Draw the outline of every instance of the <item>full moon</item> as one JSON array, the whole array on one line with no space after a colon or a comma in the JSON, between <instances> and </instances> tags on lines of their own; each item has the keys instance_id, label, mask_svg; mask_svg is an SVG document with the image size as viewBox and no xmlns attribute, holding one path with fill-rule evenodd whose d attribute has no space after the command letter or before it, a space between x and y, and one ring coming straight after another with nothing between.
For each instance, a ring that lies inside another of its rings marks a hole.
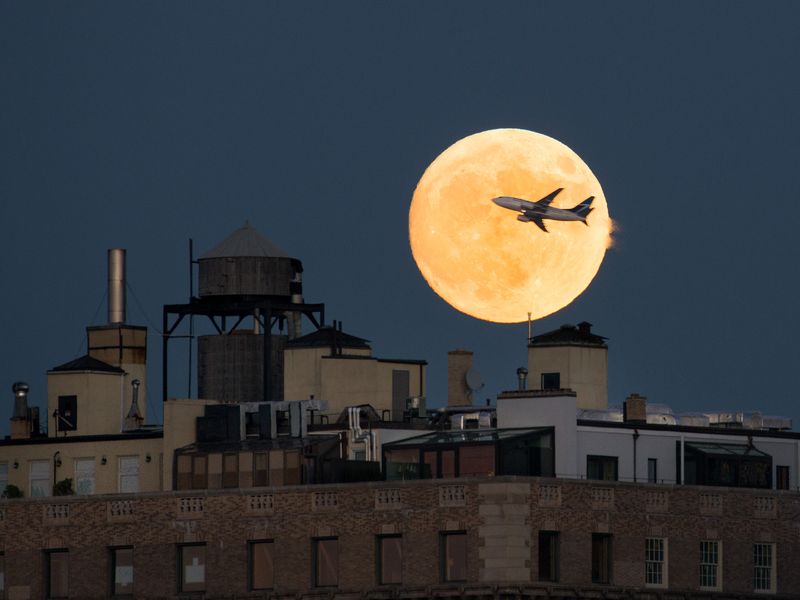
<instances>
[{"instance_id":1,"label":"full moon","mask_svg":"<svg viewBox=\"0 0 800 600\"><path fill-rule=\"evenodd\" d=\"M474 317L492 322L511 323L542 318L566 306L586 289L598 271L611 240L612 224L603 192L597 179L580 157L563 143L544 135L521 129L496 129L475 134L462 139L443 151L425 171L414 192L409 215L409 235L413 256L424 278L435 292L456 309ZM494 197L509 196L536 202L558 188L564 188L549 205L558 208L572 208L590 196L595 196L585 224L579 221L543 220L548 232L542 231L532 222L519 222L517 213L492 203Z\"/></svg>"}]
</instances>

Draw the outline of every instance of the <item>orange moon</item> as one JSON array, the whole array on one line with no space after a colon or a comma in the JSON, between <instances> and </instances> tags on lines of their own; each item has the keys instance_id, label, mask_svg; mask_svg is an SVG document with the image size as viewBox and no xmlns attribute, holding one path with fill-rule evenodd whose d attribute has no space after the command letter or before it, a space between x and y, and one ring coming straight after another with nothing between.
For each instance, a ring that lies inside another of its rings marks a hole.
<instances>
[{"instance_id":1,"label":"orange moon","mask_svg":"<svg viewBox=\"0 0 800 600\"><path fill-rule=\"evenodd\" d=\"M580 157L563 143L544 135L521 129L496 129L475 134L462 139L443 151L425 171L414 192L409 215L409 235L413 257L424 278L435 292L456 309L474 317L492 322L511 323L542 318L566 306L586 289L598 271L611 240L612 225L603 191L597 179ZM587 222L544 220L548 234L531 222L518 222L516 212L495 205L491 199L500 196L511 196L536 202L558 188L564 188L550 206L570 209L590 196L595 196Z\"/></svg>"}]
</instances>

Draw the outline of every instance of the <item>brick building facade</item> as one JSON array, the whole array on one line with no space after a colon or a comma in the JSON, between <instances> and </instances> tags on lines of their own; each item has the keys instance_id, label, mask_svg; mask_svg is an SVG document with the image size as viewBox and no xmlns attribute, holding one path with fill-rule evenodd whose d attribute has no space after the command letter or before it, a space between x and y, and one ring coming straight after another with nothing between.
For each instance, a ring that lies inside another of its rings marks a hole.
<instances>
[{"instance_id":1,"label":"brick building facade","mask_svg":"<svg viewBox=\"0 0 800 600\"><path fill-rule=\"evenodd\" d=\"M619 483L541 478L503 477L488 479L431 480L294 487L9 500L0 502L0 541L6 598L17 600L62 597L85 599L107 598L115 591L135 598L390 597L474 596L489 597L598 597L601 591L608 597L685 598L763 597L756 587L782 598L800 598L800 494L783 491Z\"/></svg>"}]
</instances>

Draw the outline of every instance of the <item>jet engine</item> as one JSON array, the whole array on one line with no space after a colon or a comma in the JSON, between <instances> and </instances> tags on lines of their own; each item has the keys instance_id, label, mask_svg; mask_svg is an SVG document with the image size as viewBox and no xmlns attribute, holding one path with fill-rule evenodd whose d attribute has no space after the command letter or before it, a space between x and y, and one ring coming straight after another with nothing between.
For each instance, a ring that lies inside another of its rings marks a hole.
<instances>
[{"instance_id":1,"label":"jet engine","mask_svg":"<svg viewBox=\"0 0 800 600\"><path fill-rule=\"evenodd\" d=\"M529 222L532 220L527 216L522 214L517 216L517 220L523 222Z\"/></svg>"}]
</instances>

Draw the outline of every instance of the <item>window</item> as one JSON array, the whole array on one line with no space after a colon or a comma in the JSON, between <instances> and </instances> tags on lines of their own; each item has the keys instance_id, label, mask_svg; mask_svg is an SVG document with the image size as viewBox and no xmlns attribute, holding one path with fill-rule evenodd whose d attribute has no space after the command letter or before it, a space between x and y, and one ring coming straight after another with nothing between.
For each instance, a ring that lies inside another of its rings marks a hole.
<instances>
[{"instance_id":1,"label":"window","mask_svg":"<svg viewBox=\"0 0 800 600\"><path fill-rule=\"evenodd\" d=\"M8 462L0 462L0 498L6 490L8 483Z\"/></svg>"},{"instance_id":2,"label":"window","mask_svg":"<svg viewBox=\"0 0 800 600\"><path fill-rule=\"evenodd\" d=\"M69 594L68 585L68 551L65 549L60 549L45 552L46 572L46 598L67 598Z\"/></svg>"},{"instance_id":3,"label":"window","mask_svg":"<svg viewBox=\"0 0 800 600\"><path fill-rule=\"evenodd\" d=\"M113 596L128 595L133 595L133 547L118 547L110 549L111 575L111 592Z\"/></svg>"},{"instance_id":4,"label":"window","mask_svg":"<svg viewBox=\"0 0 800 600\"><path fill-rule=\"evenodd\" d=\"M648 458L648 483L657 483L658 479L657 468L657 459L653 458Z\"/></svg>"},{"instance_id":5,"label":"window","mask_svg":"<svg viewBox=\"0 0 800 600\"><path fill-rule=\"evenodd\" d=\"M559 577L558 568L558 546L559 534L555 531L539 531L538 548L538 565L539 581L557 582Z\"/></svg>"},{"instance_id":6,"label":"window","mask_svg":"<svg viewBox=\"0 0 800 600\"><path fill-rule=\"evenodd\" d=\"M93 457L88 459L76 459L74 464L75 466L75 493L81 495L90 495L95 493L95 461Z\"/></svg>"},{"instance_id":7,"label":"window","mask_svg":"<svg viewBox=\"0 0 800 600\"><path fill-rule=\"evenodd\" d=\"M754 566L753 585L755 591L761 591L774 592L776 588L775 583L775 545L767 543L759 543L753 545L753 562Z\"/></svg>"},{"instance_id":8,"label":"window","mask_svg":"<svg viewBox=\"0 0 800 600\"><path fill-rule=\"evenodd\" d=\"M207 455L192 455L192 464L191 485L192 489L208 489Z\"/></svg>"},{"instance_id":9,"label":"window","mask_svg":"<svg viewBox=\"0 0 800 600\"><path fill-rule=\"evenodd\" d=\"M553 373L542 373L541 378L541 390L558 390L561 388L560 379L560 373L555 372Z\"/></svg>"},{"instance_id":10,"label":"window","mask_svg":"<svg viewBox=\"0 0 800 600\"><path fill-rule=\"evenodd\" d=\"M248 548L249 550L249 590L259 590L272 589L274 586L274 543L270 540L249 542Z\"/></svg>"},{"instance_id":11,"label":"window","mask_svg":"<svg viewBox=\"0 0 800 600\"><path fill-rule=\"evenodd\" d=\"M130 456L128 457L119 457L118 463L119 467L119 491L122 493L135 493L139 491L139 456Z\"/></svg>"},{"instance_id":12,"label":"window","mask_svg":"<svg viewBox=\"0 0 800 600\"><path fill-rule=\"evenodd\" d=\"M701 541L700 550L701 554L700 567L700 588L708 590L721 590L720 579L721 552L720 541Z\"/></svg>"},{"instance_id":13,"label":"window","mask_svg":"<svg viewBox=\"0 0 800 600\"><path fill-rule=\"evenodd\" d=\"M334 586L338 586L338 564L339 560L338 547L338 539L334 537L328 538L317 538L313 540L314 552L313 556L314 578L314 585L318 587Z\"/></svg>"},{"instance_id":14,"label":"window","mask_svg":"<svg viewBox=\"0 0 800 600\"><path fill-rule=\"evenodd\" d=\"M51 495L51 487L52 485L50 471L50 460L34 460L29 462L30 496L35 497L47 496Z\"/></svg>"},{"instance_id":15,"label":"window","mask_svg":"<svg viewBox=\"0 0 800 600\"><path fill-rule=\"evenodd\" d=\"M459 477L484 476L495 476L495 446L487 444L485 445L463 446L459 448Z\"/></svg>"},{"instance_id":16,"label":"window","mask_svg":"<svg viewBox=\"0 0 800 600\"><path fill-rule=\"evenodd\" d=\"M178 546L179 558L178 560L180 572L179 577L180 592L192 592L205 590L205 570L206 560L205 551L206 549L205 544L189 544Z\"/></svg>"},{"instance_id":17,"label":"window","mask_svg":"<svg viewBox=\"0 0 800 600\"><path fill-rule=\"evenodd\" d=\"M269 453L269 464L270 468L269 477L269 485L274 486L280 486L284 485L283 469L284 467L284 459L282 450L271 450Z\"/></svg>"},{"instance_id":18,"label":"window","mask_svg":"<svg viewBox=\"0 0 800 600\"><path fill-rule=\"evenodd\" d=\"M667 543L665 539L661 538L645 538L645 583L647 586L660 587L666 587L668 582L667 571Z\"/></svg>"},{"instance_id":19,"label":"window","mask_svg":"<svg viewBox=\"0 0 800 600\"><path fill-rule=\"evenodd\" d=\"M222 486L224 488L235 488L239 486L238 475L238 453L223 453L223 463Z\"/></svg>"},{"instance_id":20,"label":"window","mask_svg":"<svg viewBox=\"0 0 800 600\"><path fill-rule=\"evenodd\" d=\"M588 455L587 458L587 479L597 480L616 481L618 478L617 457Z\"/></svg>"},{"instance_id":21,"label":"window","mask_svg":"<svg viewBox=\"0 0 800 600\"><path fill-rule=\"evenodd\" d=\"M441 560L441 578L443 582L466 581L467 577L467 537L466 532L449 532L441 534L440 542L441 546L440 552Z\"/></svg>"},{"instance_id":22,"label":"window","mask_svg":"<svg viewBox=\"0 0 800 600\"><path fill-rule=\"evenodd\" d=\"M591 574L593 583L610 584L612 577L612 538L611 534L595 533L592 536L592 555Z\"/></svg>"},{"instance_id":23,"label":"window","mask_svg":"<svg viewBox=\"0 0 800 600\"><path fill-rule=\"evenodd\" d=\"M58 396L58 414L56 417L56 431L75 431L77 428L77 396L73 395L67 396Z\"/></svg>"},{"instance_id":24,"label":"window","mask_svg":"<svg viewBox=\"0 0 800 600\"><path fill-rule=\"evenodd\" d=\"M776 468L776 489L781 489L786 490L790 489L790 473L789 466L778 465Z\"/></svg>"},{"instance_id":25,"label":"window","mask_svg":"<svg viewBox=\"0 0 800 600\"><path fill-rule=\"evenodd\" d=\"M0 598L5 598L5 569L4 554L0 551Z\"/></svg>"},{"instance_id":26,"label":"window","mask_svg":"<svg viewBox=\"0 0 800 600\"><path fill-rule=\"evenodd\" d=\"M253 484L255 487L266 486L268 485L268 454L263 452L258 452L253 454Z\"/></svg>"},{"instance_id":27,"label":"window","mask_svg":"<svg viewBox=\"0 0 800 600\"><path fill-rule=\"evenodd\" d=\"M402 583L402 537L398 535L377 536L377 569L378 581L380 585L397 584Z\"/></svg>"}]
</instances>

